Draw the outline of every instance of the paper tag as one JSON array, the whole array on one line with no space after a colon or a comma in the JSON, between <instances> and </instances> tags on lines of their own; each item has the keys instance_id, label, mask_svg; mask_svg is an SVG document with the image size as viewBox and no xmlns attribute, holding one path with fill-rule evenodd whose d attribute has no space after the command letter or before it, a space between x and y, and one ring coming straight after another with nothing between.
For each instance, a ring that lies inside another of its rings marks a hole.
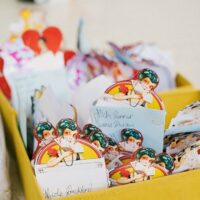
<instances>
[{"instance_id":1,"label":"paper tag","mask_svg":"<svg viewBox=\"0 0 200 200\"><path fill-rule=\"evenodd\" d=\"M72 166L66 166L63 162L55 167L49 168L45 165L35 165L35 171L37 180L46 198L55 198L67 196L80 193L93 191L98 189L107 188L109 183L108 181L107 172L105 164L104 158L99 159L75 161Z\"/></svg>"}]
</instances>

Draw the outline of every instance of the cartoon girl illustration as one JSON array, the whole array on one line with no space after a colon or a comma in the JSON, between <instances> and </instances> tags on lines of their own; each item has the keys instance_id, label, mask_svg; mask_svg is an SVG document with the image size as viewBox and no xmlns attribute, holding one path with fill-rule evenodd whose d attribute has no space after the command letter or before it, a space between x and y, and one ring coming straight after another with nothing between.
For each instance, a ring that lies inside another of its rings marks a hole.
<instances>
[{"instance_id":1,"label":"cartoon girl illustration","mask_svg":"<svg viewBox=\"0 0 200 200\"><path fill-rule=\"evenodd\" d=\"M145 106L147 102L148 103L152 103L153 99L151 92L156 88L159 82L159 78L158 76L153 70L149 69L142 69L138 74L138 80L131 80L132 87L133 89L132 90L128 90L128 92L124 94L125 93L119 93L113 96L113 99L121 101L124 100L129 100L131 106L135 106L134 107L139 105L141 106Z\"/></svg>"},{"instance_id":2,"label":"cartoon girl illustration","mask_svg":"<svg viewBox=\"0 0 200 200\"><path fill-rule=\"evenodd\" d=\"M119 143L120 149L122 151L127 151L133 153L139 149L140 148L142 144L143 138L142 134L137 130L136 129L126 128L121 131L122 142Z\"/></svg>"},{"instance_id":3,"label":"cartoon girl illustration","mask_svg":"<svg viewBox=\"0 0 200 200\"><path fill-rule=\"evenodd\" d=\"M159 155L158 155L155 161L155 164L162 168L166 174L169 174L174 168L174 162L172 157L167 154L161 154Z\"/></svg>"},{"instance_id":4,"label":"cartoon girl illustration","mask_svg":"<svg viewBox=\"0 0 200 200\"><path fill-rule=\"evenodd\" d=\"M72 161L73 164L73 160L78 160L82 159L81 153L83 153L83 149L82 145L78 142L77 143L76 138L78 134L78 127L76 123L73 120L69 119L63 119L58 122L57 127L59 137L54 140L60 147L59 157L50 161L48 164L49 167L55 166L56 165L63 160L66 164L68 161Z\"/></svg>"},{"instance_id":5,"label":"cartoon girl illustration","mask_svg":"<svg viewBox=\"0 0 200 200\"><path fill-rule=\"evenodd\" d=\"M105 136L101 131L96 131L92 133L89 137L89 141L93 143L91 144L94 144L100 152L104 154L107 146L108 146L107 138Z\"/></svg>"},{"instance_id":6,"label":"cartoon girl illustration","mask_svg":"<svg viewBox=\"0 0 200 200\"><path fill-rule=\"evenodd\" d=\"M110 138L108 140L108 146L106 148L106 152L104 156L106 160L107 163L113 160L118 156L119 156L120 153L119 152L118 144L113 140Z\"/></svg>"},{"instance_id":7,"label":"cartoon girl illustration","mask_svg":"<svg viewBox=\"0 0 200 200\"><path fill-rule=\"evenodd\" d=\"M52 124L48 122L40 122L36 127L34 133L36 138L39 142L39 146L42 147L46 146L48 144L55 139L57 135L56 132L56 131Z\"/></svg>"},{"instance_id":8,"label":"cartoon girl illustration","mask_svg":"<svg viewBox=\"0 0 200 200\"><path fill-rule=\"evenodd\" d=\"M145 177L141 176L141 172L142 174L145 173L146 175L146 177L145 178L148 179L155 174L155 169L152 165L155 160L155 151L153 149L149 148L140 148L136 153L136 157L135 161L131 162L132 167L135 169L135 173L134 175L136 183L137 181L141 181L141 177L144 181L144 178Z\"/></svg>"}]
</instances>

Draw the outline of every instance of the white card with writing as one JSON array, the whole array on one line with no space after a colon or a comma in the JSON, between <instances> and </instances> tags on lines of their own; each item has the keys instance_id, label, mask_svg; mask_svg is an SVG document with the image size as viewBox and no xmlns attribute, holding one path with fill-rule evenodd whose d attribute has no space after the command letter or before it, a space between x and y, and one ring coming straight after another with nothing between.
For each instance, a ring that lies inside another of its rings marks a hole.
<instances>
[{"instance_id":1,"label":"white card with writing","mask_svg":"<svg viewBox=\"0 0 200 200\"><path fill-rule=\"evenodd\" d=\"M120 133L122 129L127 128L132 128L136 129L141 132L144 138L144 142L143 143L144 147L149 147L155 149L159 153L163 151L163 142L165 122L165 111L161 110L148 109L143 107L133 107L126 105L117 106L115 105L103 106L103 103L100 107L100 104L96 105L94 104L90 109L90 113L91 123L95 125L99 128L106 134L117 141L117 142L121 141L121 135Z\"/></svg>"},{"instance_id":2,"label":"white card with writing","mask_svg":"<svg viewBox=\"0 0 200 200\"><path fill-rule=\"evenodd\" d=\"M61 163L55 167L50 168L45 165L35 165L35 171L37 180L46 198L54 198L63 197L75 194L92 191L100 189L107 188L109 184L109 180L104 158L99 159L83 160L78 161L74 161L73 166L66 166L65 163Z\"/></svg>"}]
</instances>

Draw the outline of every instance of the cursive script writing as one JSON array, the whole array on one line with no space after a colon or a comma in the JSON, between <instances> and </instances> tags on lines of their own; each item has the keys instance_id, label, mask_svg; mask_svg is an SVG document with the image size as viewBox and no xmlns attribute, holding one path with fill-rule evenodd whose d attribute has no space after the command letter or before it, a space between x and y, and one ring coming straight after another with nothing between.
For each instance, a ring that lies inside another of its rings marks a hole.
<instances>
[{"instance_id":1,"label":"cursive script writing","mask_svg":"<svg viewBox=\"0 0 200 200\"><path fill-rule=\"evenodd\" d=\"M71 195L76 194L87 192L91 192L92 190L92 184L88 186L87 187L82 185L83 186L79 186L75 188L71 187L73 186L71 185L66 186L66 188L61 190L58 188L55 190L49 189L51 188L46 188L44 189L44 193L45 197L49 199L54 198L63 197Z\"/></svg>"}]
</instances>

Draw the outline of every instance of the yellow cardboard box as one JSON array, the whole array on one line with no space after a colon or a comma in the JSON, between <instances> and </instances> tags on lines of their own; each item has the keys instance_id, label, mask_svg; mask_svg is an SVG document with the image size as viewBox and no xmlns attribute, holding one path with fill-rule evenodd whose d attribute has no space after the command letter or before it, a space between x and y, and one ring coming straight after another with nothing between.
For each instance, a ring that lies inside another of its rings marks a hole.
<instances>
[{"instance_id":1,"label":"yellow cardboard box","mask_svg":"<svg viewBox=\"0 0 200 200\"><path fill-rule=\"evenodd\" d=\"M130 184L97 191L93 192L76 195L70 197L60 198L59 200L71 199L76 200L118 200L122 199L127 200L134 200L132 199L141 200L139 199L147 200L151 199L174 200L174 199L179 200L200 200L200 191L199 187L200 179L200 169L191 171L169 176L156 179L135 184ZM18 166L25 195L26 200L43 200L45 199L38 185L32 168L24 146L19 133L18 128L17 121L17 117L16 113L4 96L0 92L0 111L3 117L5 128L7 141L9 146L16 157ZM177 80L178 86L183 85L185 81L186 86L171 92L165 92L160 95L164 102L166 107L167 113L167 125L171 118L175 116L176 112L192 102L200 99L200 91L192 89L192 85L186 81L182 76L176 78Z\"/></svg>"}]
</instances>

